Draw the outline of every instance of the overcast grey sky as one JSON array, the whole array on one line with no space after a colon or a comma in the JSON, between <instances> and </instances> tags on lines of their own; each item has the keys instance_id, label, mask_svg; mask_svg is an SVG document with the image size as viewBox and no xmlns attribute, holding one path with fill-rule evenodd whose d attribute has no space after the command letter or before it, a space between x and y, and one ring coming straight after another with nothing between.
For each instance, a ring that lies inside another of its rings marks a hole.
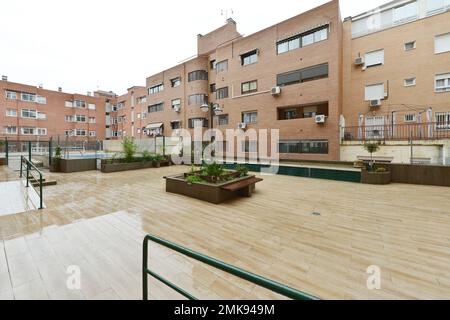
<instances>
[{"instance_id":1,"label":"overcast grey sky","mask_svg":"<svg viewBox=\"0 0 450 320\"><path fill-rule=\"evenodd\" d=\"M239 33L248 35L327 2L327 0L267 0L253 1L231 0L226 1L212 0L182 0L160 1L138 0L16 0L2 2L0 12L0 37L2 44L0 51L0 74L9 76L10 81L37 85L41 83L47 88L55 90L58 86L62 86L64 91L84 93L98 89L112 90L119 94L126 93L126 88L136 85L144 85L146 77L172 66L196 53L196 35L200 33L204 34L222 25L226 17L221 15L221 10L233 9L234 13L232 17L237 21ZM353 16L379 6L389 0L369 0L363 1L341 0L342 17Z\"/></svg>"}]
</instances>

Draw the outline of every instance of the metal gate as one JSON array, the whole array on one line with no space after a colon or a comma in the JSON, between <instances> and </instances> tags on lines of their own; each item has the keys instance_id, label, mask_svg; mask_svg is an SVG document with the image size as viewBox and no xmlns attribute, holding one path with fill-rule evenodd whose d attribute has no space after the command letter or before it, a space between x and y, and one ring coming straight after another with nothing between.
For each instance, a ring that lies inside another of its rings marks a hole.
<instances>
[{"instance_id":1,"label":"metal gate","mask_svg":"<svg viewBox=\"0 0 450 320\"><path fill-rule=\"evenodd\" d=\"M52 151L51 145L51 141L25 141L9 140L5 140L3 144L3 153L6 159L9 168L16 171L20 171L21 157L25 157L35 165L38 167L48 167L50 164L50 154Z\"/></svg>"}]
</instances>

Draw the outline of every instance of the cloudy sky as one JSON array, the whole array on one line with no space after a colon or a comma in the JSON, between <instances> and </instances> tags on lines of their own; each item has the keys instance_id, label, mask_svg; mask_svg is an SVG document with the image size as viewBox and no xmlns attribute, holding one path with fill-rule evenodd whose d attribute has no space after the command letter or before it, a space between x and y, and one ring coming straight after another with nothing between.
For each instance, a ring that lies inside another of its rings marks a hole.
<instances>
[{"instance_id":1,"label":"cloudy sky","mask_svg":"<svg viewBox=\"0 0 450 320\"><path fill-rule=\"evenodd\" d=\"M326 0L265 0L253 1L231 0L226 1L212 0L181 0L161 1L135 0L16 0L2 2L0 12L0 38L2 42L0 49L0 74L8 76L10 81L37 85L43 83L45 88L54 89L60 86L67 92L76 92L83 93L97 89L112 90L119 94L125 93L126 88L136 85L145 85L145 77L172 66L196 53L196 35L200 33L204 34L222 25L227 17L220 12L226 12L238 22L238 29L242 34L247 35L277 23L328 1ZM353 16L379 6L388 0L369 0L363 1L341 0L342 17Z\"/></svg>"}]
</instances>

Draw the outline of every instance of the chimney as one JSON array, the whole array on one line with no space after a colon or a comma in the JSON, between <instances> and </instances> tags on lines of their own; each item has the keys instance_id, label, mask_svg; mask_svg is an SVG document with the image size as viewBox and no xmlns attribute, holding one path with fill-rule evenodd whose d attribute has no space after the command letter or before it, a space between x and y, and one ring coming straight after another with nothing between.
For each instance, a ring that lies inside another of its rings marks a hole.
<instances>
[{"instance_id":1,"label":"chimney","mask_svg":"<svg viewBox=\"0 0 450 320\"><path fill-rule=\"evenodd\" d=\"M91 92L89 90L87 93L87 96L91 96Z\"/></svg>"},{"instance_id":2,"label":"chimney","mask_svg":"<svg viewBox=\"0 0 450 320\"><path fill-rule=\"evenodd\" d=\"M8 77L4 75L2 75L2 81L8 81Z\"/></svg>"},{"instance_id":3,"label":"chimney","mask_svg":"<svg viewBox=\"0 0 450 320\"><path fill-rule=\"evenodd\" d=\"M39 84L38 87L39 89L43 89L43 84Z\"/></svg>"},{"instance_id":4,"label":"chimney","mask_svg":"<svg viewBox=\"0 0 450 320\"><path fill-rule=\"evenodd\" d=\"M58 87L58 92L62 92L62 87Z\"/></svg>"}]
</instances>

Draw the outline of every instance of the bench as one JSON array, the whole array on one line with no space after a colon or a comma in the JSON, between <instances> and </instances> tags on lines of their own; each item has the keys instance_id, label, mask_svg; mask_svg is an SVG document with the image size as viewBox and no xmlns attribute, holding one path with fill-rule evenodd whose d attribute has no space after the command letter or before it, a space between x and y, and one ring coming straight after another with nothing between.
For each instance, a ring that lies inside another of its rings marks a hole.
<instances>
[{"instance_id":1,"label":"bench","mask_svg":"<svg viewBox=\"0 0 450 320\"><path fill-rule=\"evenodd\" d=\"M433 159L429 158L412 158L412 164L421 165L427 165L431 164L431 160Z\"/></svg>"},{"instance_id":2,"label":"bench","mask_svg":"<svg viewBox=\"0 0 450 320\"><path fill-rule=\"evenodd\" d=\"M232 192L239 192L240 195L247 197L251 197L251 196L255 189L255 184L259 182L263 181L263 179L255 177L251 177L251 178L231 183L221 187L221 189L226 190Z\"/></svg>"},{"instance_id":3,"label":"bench","mask_svg":"<svg viewBox=\"0 0 450 320\"><path fill-rule=\"evenodd\" d=\"M392 163L392 162L394 159L394 157L387 157L375 156L372 158L369 156L358 156L357 159L361 161L368 162L372 161L372 160L377 163L383 163L387 164Z\"/></svg>"}]
</instances>

